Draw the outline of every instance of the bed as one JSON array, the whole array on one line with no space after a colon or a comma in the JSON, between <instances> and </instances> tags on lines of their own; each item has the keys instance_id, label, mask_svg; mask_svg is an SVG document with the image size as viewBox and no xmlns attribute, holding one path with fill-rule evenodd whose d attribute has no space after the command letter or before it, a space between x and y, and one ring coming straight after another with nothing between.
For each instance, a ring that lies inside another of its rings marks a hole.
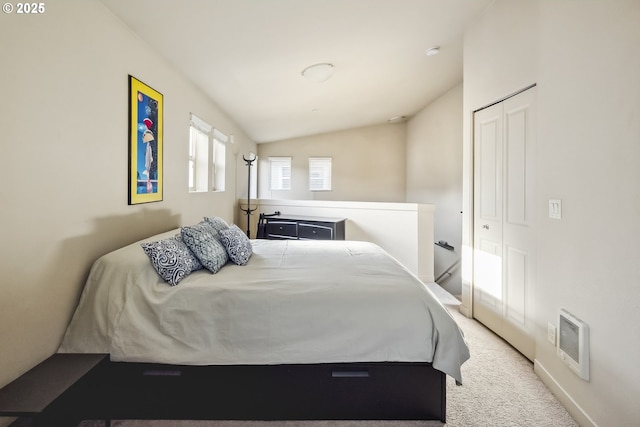
<instances>
[{"instance_id":1,"label":"bed","mask_svg":"<svg viewBox=\"0 0 640 427\"><path fill-rule=\"evenodd\" d=\"M102 380L109 382L110 394L120 396L119 403L110 404L115 418L209 419L432 419L445 422L446 374L462 383L460 367L470 355L462 333L449 313L421 281L376 244L356 241L250 240L252 254L243 266L227 262L214 274L205 268L190 273L173 287L160 277L140 245L166 240L180 234L180 229L159 234L104 255L94 263L77 307L58 351L62 353L104 353L110 355Z\"/></svg>"}]
</instances>

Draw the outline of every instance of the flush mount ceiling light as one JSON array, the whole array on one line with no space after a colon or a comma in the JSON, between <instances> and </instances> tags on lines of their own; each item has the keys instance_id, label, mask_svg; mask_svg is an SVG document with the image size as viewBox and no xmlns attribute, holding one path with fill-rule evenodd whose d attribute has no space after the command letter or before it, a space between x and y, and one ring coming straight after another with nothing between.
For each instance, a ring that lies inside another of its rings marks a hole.
<instances>
[{"instance_id":1,"label":"flush mount ceiling light","mask_svg":"<svg viewBox=\"0 0 640 427\"><path fill-rule=\"evenodd\" d=\"M311 81L318 82L323 82L329 79L333 75L334 71L334 65L329 63L319 63L310 66L304 69L301 73L302 76Z\"/></svg>"},{"instance_id":2,"label":"flush mount ceiling light","mask_svg":"<svg viewBox=\"0 0 640 427\"><path fill-rule=\"evenodd\" d=\"M388 123L394 123L401 122L405 120L406 120L406 116L402 115L400 116L395 116L388 119Z\"/></svg>"},{"instance_id":3,"label":"flush mount ceiling light","mask_svg":"<svg viewBox=\"0 0 640 427\"><path fill-rule=\"evenodd\" d=\"M438 54L440 49L439 45L434 47L432 47L426 50L425 53L428 56L433 56Z\"/></svg>"}]
</instances>

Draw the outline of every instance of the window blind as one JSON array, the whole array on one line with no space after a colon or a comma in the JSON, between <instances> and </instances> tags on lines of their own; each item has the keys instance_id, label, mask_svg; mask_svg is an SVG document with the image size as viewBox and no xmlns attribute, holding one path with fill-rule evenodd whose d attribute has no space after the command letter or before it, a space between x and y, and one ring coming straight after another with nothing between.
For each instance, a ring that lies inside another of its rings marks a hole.
<instances>
[{"instance_id":1,"label":"window blind","mask_svg":"<svg viewBox=\"0 0 640 427\"><path fill-rule=\"evenodd\" d=\"M313 157L309 159L309 191L331 191L331 172L332 158L328 157Z\"/></svg>"},{"instance_id":2,"label":"window blind","mask_svg":"<svg viewBox=\"0 0 640 427\"><path fill-rule=\"evenodd\" d=\"M270 177L270 190L291 190L291 157L269 157Z\"/></svg>"}]
</instances>

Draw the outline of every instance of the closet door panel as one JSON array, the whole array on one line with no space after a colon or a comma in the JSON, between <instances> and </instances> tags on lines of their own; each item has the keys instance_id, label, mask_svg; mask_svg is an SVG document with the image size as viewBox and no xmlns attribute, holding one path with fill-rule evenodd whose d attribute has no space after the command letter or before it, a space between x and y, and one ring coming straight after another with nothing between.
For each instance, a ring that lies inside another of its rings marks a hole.
<instances>
[{"instance_id":1,"label":"closet door panel","mask_svg":"<svg viewBox=\"0 0 640 427\"><path fill-rule=\"evenodd\" d=\"M527 179L527 139L522 137L526 129L526 115L524 110L518 110L505 115L506 134L505 143L506 160L505 167L506 177L505 181L506 187L506 221L512 224L526 225L527 221L527 193L526 189Z\"/></svg>"}]
</instances>

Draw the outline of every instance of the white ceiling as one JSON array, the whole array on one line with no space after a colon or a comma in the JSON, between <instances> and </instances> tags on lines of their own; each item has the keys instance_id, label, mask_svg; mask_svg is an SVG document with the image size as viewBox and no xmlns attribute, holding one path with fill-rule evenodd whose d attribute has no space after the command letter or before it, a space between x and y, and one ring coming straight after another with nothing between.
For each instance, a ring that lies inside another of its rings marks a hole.
<instances>
[{"instance_id":1,"label":"white ceiling","mask_svg":"<svg viewBox=\"0 0 640 427\"><path fill-rule=\"evenodd\" d=\"M491 0L128 0L101 0L105 5L153 48L184 73L238 123L253 140L259 143L383 123L392 116L410 116L462 81L462 36L464 27L490 4ZM335 65L335 75L324 83L309 82L300 75L306 66L327 61ZM440 54L429 58L423 52L433 46L441 46Z\"/></svg>"}]
</instances>

